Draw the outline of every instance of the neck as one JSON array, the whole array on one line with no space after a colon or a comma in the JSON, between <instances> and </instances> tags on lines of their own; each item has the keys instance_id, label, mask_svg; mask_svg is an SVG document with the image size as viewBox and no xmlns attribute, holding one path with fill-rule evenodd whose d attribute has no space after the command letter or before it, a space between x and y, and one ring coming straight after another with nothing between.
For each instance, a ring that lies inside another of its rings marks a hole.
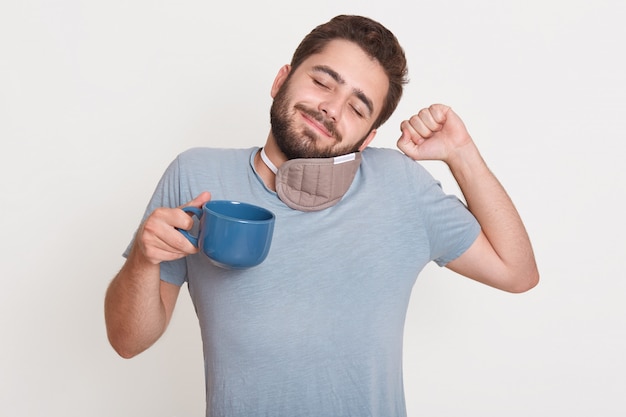
<instances>
[{"instance_id":1,"label":"neck","mask_svg":"<svg viewBox=\"0 0 626 417\"><path fill-rule=\"evenodd\" d=\"M265 151L265 148L262 148L260 152L260 157L264 164L276 175L278 171L278 169L272 162L267 155Z\"/></svg>"},{"instance_id":2,"label":"neck","mask_svg":"<svg viewBox=\"0 0 626 417\"><path fill-rule=\"evenodd\" d=\"M254 162L256 170L268 188L275 191L275 183L276 173L278 169L286 159L285 155L280 150L277 146L270 130L266 143L262 149L263 155L259 151L255 156Z\"/></svg>"},{"instance_id":3,"label":"neck","mask_svg":"<svg viewBox=\"0 0 626 417\"><path fill-rule=\"evenodd\" d=\"M255 154L254 160L254 165L256 170L258 174L261 178L266 186L273 191L276 191L275 185L275 181L276 175L264 162L261 157L261 153L260 151Z\"/></svg>"}]
</instances>

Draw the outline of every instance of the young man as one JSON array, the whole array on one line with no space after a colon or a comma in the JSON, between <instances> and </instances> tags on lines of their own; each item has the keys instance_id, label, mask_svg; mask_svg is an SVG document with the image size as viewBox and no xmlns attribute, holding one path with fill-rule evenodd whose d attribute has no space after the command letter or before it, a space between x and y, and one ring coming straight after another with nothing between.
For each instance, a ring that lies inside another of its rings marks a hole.
<instances>
[{"instance_id":1,"label":"young man","mask_svg":"<svg viewBox=\"0 0 626 417\"><path fill-rule=\"evenodd\" d=\"M262 415L281 416L405 416L401 355L404 319L412 287L421 269L431 261L490 286L512 292L524 292L538 283L538 274L528 236L511 200L485 164L460 118L445 105L432 105L402 123L398 151L368 147L380 125L392 114L401 96L407 73L405 56L394 35L375 21L357 16L339 16L313 30L298 47L290 64L280 69L272 87L271 130L263 149L194 149L177 156L161 179L127 255L126 263L110 285L104 305L110 342L122 357L131 357L150 347L166 330L182 284L187 282L201 325L206 373L207 415L232 416ZM211 198L240 200L266 207L276 214L274 237L268 258L257 268L236 271L216 268L175 229L190 229L194 221L179 207L200 206ZM426 159L442 160L449 166L466 199L467 207L454 196L445 195L436 181L417 163Z\"/></svg>"}]
</instances>

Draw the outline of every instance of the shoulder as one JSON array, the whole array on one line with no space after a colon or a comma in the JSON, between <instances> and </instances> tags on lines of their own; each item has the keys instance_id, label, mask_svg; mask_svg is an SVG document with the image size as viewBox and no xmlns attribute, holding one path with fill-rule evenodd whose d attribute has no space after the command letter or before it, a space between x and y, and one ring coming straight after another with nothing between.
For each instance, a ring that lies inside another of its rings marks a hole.
<instances>
[{"instance_id":1,"label":"shoulder","mask_svg":"<svg viewBox=\"0 0 626 417\"><path fill-rule=\"evenodd\" d=\"M362 151L362 164L365 170L372 170L381 173L392 173L395 175L405 175L413 178L432 179L430 173L419 163L407 156L403 153L396 149L368 147Z\"/></svg>"},{"instance_id":2,"label":"shoulder","mask_svg":"<svg viewBox=\"0 0 626 417\"><path fill-rule=\"evenodd\" d=\"M388 148L366 147L362 152L363 159L366 159L370 161L377 162L383 160L394 160L400 158L408 158L402 153L396 149Z\"/></svg>"},{"instance_id":3,"label":"shoulder","mask_svg":"<svg viewBox=\"0 0 626 417\"><path fill-rule=\"evenodd\" d=\"M220 148L198 147L196 148L191 148L179 154L175 160L175 164L181 172L206 172L215 170L217 171L237 169L244 169L249 165L249 161L253 152L259 148L236 149Z\"/></svg>"},{"instance_id":4,"label":"shoulder","mask_svg":"<svg viewBox=\"0 0 626 417\"><path fill-rule=\"evenodd\" d=\"M226 148L195 147L186 150L178 155L177 159L181 162L187 163L200 162L216 161L217 162L225 160L233 160L242 159L246 160L250 157L251 153L259 148L248 148L244 149Z\"/></svg>"}]
</instances>

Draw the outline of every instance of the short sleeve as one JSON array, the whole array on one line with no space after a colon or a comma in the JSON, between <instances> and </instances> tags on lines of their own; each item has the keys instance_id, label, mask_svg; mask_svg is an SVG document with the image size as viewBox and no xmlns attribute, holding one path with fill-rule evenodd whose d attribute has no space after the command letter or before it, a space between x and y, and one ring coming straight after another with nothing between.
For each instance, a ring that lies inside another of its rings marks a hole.
<instances>
[{"instance_id":1,"label":"short sleeve","mask_svg":"<svg viewBox=\"0 0 626 417\"><path fill-rule=\"evenodd\" d=\"M183 204L180 191L180 168L179 170L180 157L177 157L167 168L159 181L143 215L142 222L157 208L162 207L167 207L171 208L178 207ZM187 280L187 274L186 259L183 258L175 261L162 262L160 266L161 272L161 280L180 286ZM124 258L128 256L134 240L134 237L123 254Z\"/></svg>"}]
</instances>

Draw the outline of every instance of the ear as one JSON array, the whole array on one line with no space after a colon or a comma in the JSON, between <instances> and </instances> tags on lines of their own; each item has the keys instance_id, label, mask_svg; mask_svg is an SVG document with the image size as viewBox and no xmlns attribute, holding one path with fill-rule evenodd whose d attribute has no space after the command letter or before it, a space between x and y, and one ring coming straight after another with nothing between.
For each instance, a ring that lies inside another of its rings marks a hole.
<instances>
[{"instance_id":1,"label":"ear","mask_svg":"<svg viewBox=\"0 0 626 417\"><path fill-rule=\"evenodd\" d=\"M280 88L284 83L288 76L291 71L291 65L284 65L279 71L275 78L274 82L271 89L271 97L274 99Z\"/></svg>"},{"instance_id":2,"label":"ear","mask_svg":"<svg viewBox=\"0 0 626 417\"><path fill-rule=\"evenodd\" d=\"M377 131L376 129L372 129L372 130L368 135L364 141L361 145L358 150L361 151L363 151L369 144L374 138L376 135Z\"/></svg>"}]
</instances>

